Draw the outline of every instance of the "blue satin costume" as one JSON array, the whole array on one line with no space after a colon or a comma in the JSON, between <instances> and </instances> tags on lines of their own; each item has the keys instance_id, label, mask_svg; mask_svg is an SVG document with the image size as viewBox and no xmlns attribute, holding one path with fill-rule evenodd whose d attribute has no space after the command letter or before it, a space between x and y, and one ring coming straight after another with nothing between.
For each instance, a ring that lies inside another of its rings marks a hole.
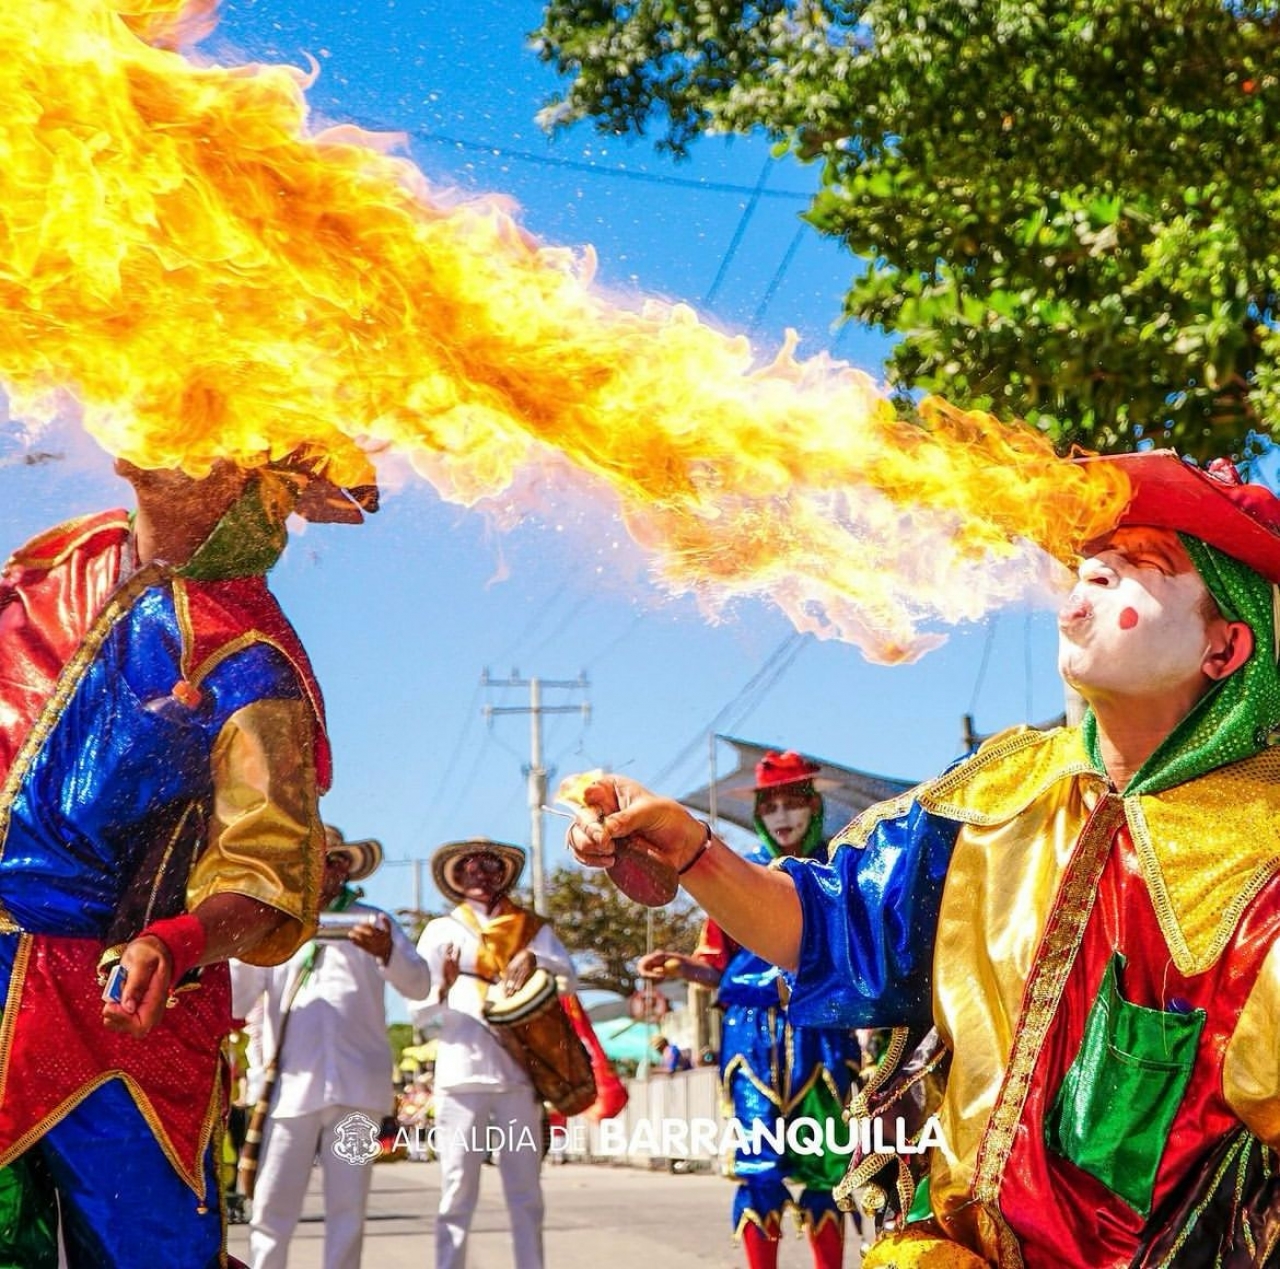
<instances>
[{"instance_id":1,"label":"blue satin costume","mask_svg":"<svg viewBox=\"0 0 1280 1269\"><path fill-rule=\"evenodd\" d=\"M717 1004L723 1008L720 1070L724 1095L743 1129L761 1120L772 1133L778 1119L807 1118L838 1121L860 1063L859 1045L847 1024L797 1025L782 1004L783 972L750 951L736 947L730 954L717 991ZM848 1156L800 1154L775 1150L765 1137L735 1153L730 1175L739 1182L730 1216L736 1235L751 1223L776 1236L785 1210L794 1206L804 1228L815 1229L840 1216L830 1192L843 1174ZM752 863L769 864L774 855L764 846L747 857ZM788 1179L803 1187L793 1200L786 1184Z\"/></svg>"},{"instance_id":2,"label":"blue satin costume","mask_svg":"<svg viewBox=\"0 0 1280 1269\"><path fill-rule=\"evenodd\" d=\"M928 813L913 802L877 821L864 847L833 849L829 865L796 859L783 859L776 864L795 880L804 918L799 971L787 976L790 987L789 1014L799 1026L874 1028L931 1025L934 955L944 879L961 825Z\"/></svg>"},{"instance_id":3,"label":"blue satin costume","mask_svg":"<svg viewBox=\"0 0 1280 1269\"><path fill-rule=\"evenodd\" d=\"M276 960L307 933L319 858L307 857L320 824L314 810L323 733L303 654L258 578L206 585L183 581L161 566L147 566L120 584L129 530L122 512L57 529L10 560L0 592L0 751L6 778L0 809L0 985L5 1002L0 1039L0 1192L25 1186L21 1219L0 1224L0 1265L39 1269L58 1263L51 1244L56 1188L68 1261L74 1269L201 1269L228 1264L217 1166L225 1101L217 1046L232 1024L225 963L194 971L175 991L163 1021L143 1040L108 1032L101 1023L99 958L156 919L178 914L214 892L233 891L269 902L291 918L254 957ZM255 844L269 819L276 838L261 857Z\"/></svg>"}]
</instances>

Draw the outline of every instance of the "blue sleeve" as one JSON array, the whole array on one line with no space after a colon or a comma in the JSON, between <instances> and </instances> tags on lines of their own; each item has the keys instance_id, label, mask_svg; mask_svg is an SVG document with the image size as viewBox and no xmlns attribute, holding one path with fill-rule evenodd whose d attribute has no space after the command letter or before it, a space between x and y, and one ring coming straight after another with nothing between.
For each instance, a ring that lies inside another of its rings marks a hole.
<instances>
[{"instance_id":1,"label":"blue sleeve","mask_svg":"<svg viewBox=\"0 0 1280 1269\"><path fill-rule=\"evenodd\" d=\"M799 968L787 977L792 987L787 1014L796 1025L827 1027L878 1027L931 1024L933 959L943 882L960 825L925 813L914 801L904 814L878 821L864 846L840 845L827 863L791 858L778 863L795 881L804 917Z\"/></svg>"}]
</instances>

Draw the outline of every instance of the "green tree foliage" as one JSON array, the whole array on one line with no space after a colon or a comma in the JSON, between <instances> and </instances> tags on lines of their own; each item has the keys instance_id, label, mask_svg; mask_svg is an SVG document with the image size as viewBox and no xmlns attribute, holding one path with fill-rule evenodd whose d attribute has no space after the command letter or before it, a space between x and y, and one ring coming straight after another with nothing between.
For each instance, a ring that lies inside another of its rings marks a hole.
<instances>
[{"instance_id":1,"label":"green tree foliage","mask_svg":"<svg viewBox=\"0 0 1280 1269\"><path fill-rule=\"evenodd\" d=\"M646 952L647 910L622 894L602 871L560 866L549 876L546 888L548 915L558 936L573 955L581 987L602 989L629 996L638 986L635 970L636 961ZM701 912L681 897L665 908L654 910L654 946L691 953L696 946L702 919Z\"/></svg>"},{"instance_id":2,"label":"green tree foliage","mask_svg":"<svg viewBox=\"0 0 1280 1269\"><path fill-rule=\"evenodd\" d=\"M414 1044L414 1029L410 1023L388 1023L387 1030L389 1044L395 1061L397 1065L401 1059L404 1049Z\"/></svg>"},{"instance_id":3,"label":"green tree foliage","mask_svg":"<svg viewBox=\"0 0 1280 1269\"><path fill-rule=\"evenodd\" d=\"M605 134L657 134L659 146L680 155L700 134L762 131L801 160L821 162L821 187L807 218L865 262L846 299L846 314L898 337L887 370L891 383L1031 420L1063 446L1076 442L1111 453L1152 439L1198 457L1246 453L1251 431L1267 436L1280 404L1280 343L1275 314L1280 245L1280 0L1228 4L1208 0L664 0L550 0L536 40L542 56L570 80L565 94L543 114L550 127L590 117Z\"/></svg>"}]
</instances>

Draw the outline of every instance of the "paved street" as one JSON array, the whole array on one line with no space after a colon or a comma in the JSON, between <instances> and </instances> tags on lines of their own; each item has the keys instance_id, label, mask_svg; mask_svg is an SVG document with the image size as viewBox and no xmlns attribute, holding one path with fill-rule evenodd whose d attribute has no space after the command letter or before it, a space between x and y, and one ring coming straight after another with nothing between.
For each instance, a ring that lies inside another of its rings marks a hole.
<instances>
[{"instance_id":1,"label":"paved street","mask_svg":"<svg viewBox=\"0 0 1280 1269\"><path fill-rule=\"evenodd\" d=\"M653 1269L740 1269L745 1260L728 1233L728 1212L733 1188L726 1179L704 1174L678 1175L629 1167L572 1163L543 1169L547 1210L545 1233L546 1256L549 1269ZM427 1269L433 1265L432 1227L439 1192L437 1164L407 1161L376 1164L363 1259L367 1269ZM513 1269L497 1169L486 1168L469 1247L468 1269ZM322 1211L316 1170L302 1221L293 1242L288 1269L321 1269ZM780 1269L805 1269L812 1264L807 1243L789 1231L779 1259ZM245 1226L231 1227L231 1252L246 1257L248 1240ZM849 1239L845 1269L858 1265L854 1239Z\"/></svg>"}]
</instances>

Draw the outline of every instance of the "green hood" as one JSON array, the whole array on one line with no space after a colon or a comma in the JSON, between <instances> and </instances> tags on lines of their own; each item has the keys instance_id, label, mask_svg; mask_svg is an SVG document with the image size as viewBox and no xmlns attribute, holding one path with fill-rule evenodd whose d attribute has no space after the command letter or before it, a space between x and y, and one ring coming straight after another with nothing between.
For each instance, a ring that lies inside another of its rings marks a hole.
<instances>
[{"instance_id":1,"label":"green hood","mask_svg":"<svg viewBox=\"0 0 1280 1269\"><path fill-rule=\"evenodd\" d=\"M1280 740L1280 676L1276 662L1276 588L1249 567L1193 536L1178 534L1197 569L1227 620L1247 622L1254 634L1254 649L1248 661L1225 679L1219 680L1150 756L1123 791L1126 796L1152 794L1184 783L1212 770L1251 757ZM1083 731L1088 751L1099 771L1104 771L1098 741L1097 721L1091 708L1084 718Z\"/></svg>"}]
</instances>

